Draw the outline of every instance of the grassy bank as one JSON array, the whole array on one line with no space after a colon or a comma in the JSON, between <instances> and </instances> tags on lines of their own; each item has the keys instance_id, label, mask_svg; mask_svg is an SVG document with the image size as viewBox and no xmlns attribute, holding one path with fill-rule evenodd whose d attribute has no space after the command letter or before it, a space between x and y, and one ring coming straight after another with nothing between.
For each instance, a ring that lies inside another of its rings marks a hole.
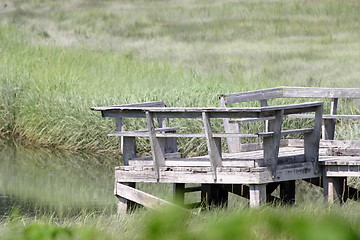
<instances>
[{"instance_id":1,"label":"grassy bank","mask_svg":"<svg viewBox=\"0 0 360 240\"><path fill-rule=\"evenodd\" d=\"M283 85L336 87L355 87L359 85L360 70L358 61L360 53L359 16L360 1L278 1L274 2L250 1L232 2L185 1L180 3L145 1L102 1L63 1L16 1L3 3L0 16L0 95L0 112L3 117L0 121L0 130L3 137L14 137L26 144L36 146L98 152L117 150L116 140L106 138L104 134L114 129L110 120L100 119L99 114L88 111L90 106L95 106L157 100L164 100L168 106L218 106L216 94L258 89ZM343 127L338 138L358 138L357 129ZM180 147L187 153L198 151L192 144L181 143ZM201 127L201 123L191 125L194 131ZM355 102L352 106L358 109L359 105Z\"/></svg>"},{"instance_id":2,"label":"grassy bank","mask_svg":"<svg viewBox=\"0 0 360 240\"><path fill-rule=\"evenodd\" d=\"M358 239L360 222L356 213L359 209L357 205L350 204L344 207L311 205L288 208L279 207L277 208L265 207L250 210L245 206L239 210L227 211L219 210L202 213L196 216L191 214L172 209L168 209L161 212L147 212L139 211L132 215L119 217L94 213L86 214L60 220L46 216L39 216L34 219L14 213L0 225L1 239L35 239L39 240L56 239L150 239L180 239L184 240L207 239L280 239L309 240L327 240L338 239L347 240Z\"/></svg>"}]
</instances>

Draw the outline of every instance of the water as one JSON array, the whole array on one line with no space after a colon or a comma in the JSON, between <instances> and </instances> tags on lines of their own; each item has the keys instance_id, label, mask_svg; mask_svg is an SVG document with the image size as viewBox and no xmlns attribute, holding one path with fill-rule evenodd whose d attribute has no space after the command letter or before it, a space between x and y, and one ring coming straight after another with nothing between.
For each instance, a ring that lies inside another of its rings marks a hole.
<instances>
[{"instance_id":1,"label":"water","mask_svg":"<svg viewBox=\"0 0 360 240\"><path fill-rule=\"evenodd\" d=\"M54 215L69 216L75 215L85 211L99 211L103 212L110 211L115 211L116 203L116 199L113 194L114 173L113 170L117 164L115 159L97 157L90 157L76 154L74 155L44 151L38 151L26 149L22 147L11 145L4 145L0 147L0 219L6 218L15 209L23 214L30 215L50 213Z\"/></svg>"}]
</instances>

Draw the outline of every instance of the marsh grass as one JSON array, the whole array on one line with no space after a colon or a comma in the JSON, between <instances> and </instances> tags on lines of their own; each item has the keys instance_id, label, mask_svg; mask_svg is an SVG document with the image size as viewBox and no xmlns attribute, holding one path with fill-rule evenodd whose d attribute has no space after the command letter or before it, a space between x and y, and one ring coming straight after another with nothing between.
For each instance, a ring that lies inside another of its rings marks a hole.
<instances>
[{"instance_id":1,"label":"marsh grass","mask_svg":"<svg viewBox=\"0 0 360 240\"><path fill-rule=\"evenodd\" d=\"M284 207L275 208L266 206L256 209L250 209L245 206L232 211L226 211L220 209L195 215L175 209L164 209L160 211L145 211L140 209L131 215L123 216L117 216L93 212L81 214L77 216L62 219L41 215L32 218L24 216L14 211L8 219L2 221L0 229L2 239L30 239L29 234L33 231L32 235L63 231L73 233L67 239L178 239L281 239L317 240L340 239L358 239L358 235L360 223L356 213L359 209L357 204L349 204L345 206L331 206L314 204L300 205L292 208ZM55 236L36 239L61 239ZM83 235L84 231L91 234Z\"/></svg>"},{"instance_id":2,"label":"marsh grass","mask_svg":"<svg viewBox=\"0 0 360 240\"><path fill-rule=\"evenodd\" d=\"M360 5L358 1L214 1L184 1L180 2L148 1L79 1L24 1L2 2L3 7L0 11L0 71L0 95L3 100L0 104L0 111L3 117L0 121L1 136L14 137L26 144L53 148L99 152L114 151L118 148L115 139L106 138L105 134L113 130L113 123L109 120L99 119L99 114L89 111L89 107L156 100L164 100L168 106L218 106L216 94L252 90L283 85L337 87L354 87L359 85L360 68L358 63L360 46L358 27ZM185 154L201 153L194 145L203 146L201 142L183 143L178 144ZM357 138L358 134L353 135L346 127L339 126L338 138L342 139ZM351 107L341 102L343 111L359 111L358 103ZM200 131L201 124L192 124L191 131ZM140 144L139 151L144 152L148 150L145 144ZM129 128L136 128L138 124L128 123Z\"/></svg>"}]
</instances>

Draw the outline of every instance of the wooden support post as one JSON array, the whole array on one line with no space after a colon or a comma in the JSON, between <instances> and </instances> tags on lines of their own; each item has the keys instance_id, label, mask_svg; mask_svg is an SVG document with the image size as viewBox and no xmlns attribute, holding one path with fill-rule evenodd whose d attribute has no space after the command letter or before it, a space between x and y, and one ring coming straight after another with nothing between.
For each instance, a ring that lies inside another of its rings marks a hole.
<instances>
[{"instance_id":1,"label":"wooden support post","mask_svg":"<svg viewBox=\"0 0 360 240\"><path fill-rule=\"evenodd\" d=\"M184 203L185 197L185 183L174 183L173 186L173 194L174 202L182 206L183 206L185 202Z\"/></svg>"},{"instance_id":2,"label":"wooden support post","mask_svg":"<svg viewBox=\"0 0 360 240\"><path fill-rule=\"evenodd\" d=\"M257 207L261 205L262 204L266 203L266 184L260 184L256 185L250 185L250 207Z\"/></svg>"},{"instance_id":3,"label":"wooden support post","mask_svg":"<svg viewBox=\"0 0 360 240\"><path fill-rule=\"evenodd\" d=\"M310 133L305 133L304 136L304 149L305 161L310 162L314 163L313 164L314 173L318 173L319 169L318 161L320 137L322 120L323 107L322 105L318 107L317 106L315 113L314 126L314 130Z\"/></svg>"},{"instance_id":4,"label":"wooden support post","mask_svg":"<svg viewBox=\"0 0 360 240\"><path fill-rule=\"evenodd\" d=\"M115 118L116 128L117 131L120 132L123 130L123 118ZM123 138L121 135L119 138L120 150L122 154L123 152L123 147L124 149L123 142Z\"/></svg>"},{"instance_id":5,"label":"wooden support post","mask_svg":"<svg viewBox=\"0 0 360 240\"><path fill-rule=\"evenodd\" d=\"M337 203L335 202L345 203L347 199L348 195L347 186L347 178L345 177L325 177L325 175L324 175L323 180L324 192L324 196L326 200L330 203ZM324 174L326 171L327 170L323 170L325 171Z\"/></svg>"},{"instance_id":6,"label":"wooden support post","mask_svg":"<svg viewBox=\"0 0 360 240\"><path fill-rule=\"evenodd\" d=\"M222 185L216 184L202 184L201 187L201 201L204 207L208 209L212 209L214 207L227 207L228 203L228 191L223 188Z\"/></svg>"},{"instance_id":7,"label":"wooden support post","mask_svg":"<svg viewBox=\"0 0 360 240\"><path fill-rule=\"evenodd\" d=\"M114 193L115 195L118 199L118 206L117 213L118 215L122 215L130 212L134 210L137 206L138 205L134 202L125 198L121 197L118 192L117 184L121 184L116 181L115 184ZM132 183L127 182L129 183L120 183L123 185L133 188L135 188L136 183L132 182Z\"/></svg>"},{"instance_id":8,"label":"wooden support post","mask_svg":"<svg viewBox=\"0 0 360 240\"><path fill-rule=\"evenodd\" d=\"M204 127L206 139L208 150L214 181L215 183L217 180L217 167L221 167L222 166L221 147L221 138L213 137L210 119L208 113L204 112L202 114L203 117Z\"/></svg>"},{"instance_id":9,"label":"wooden support post","mask_svg":"<svg viewBox=\"0 0 360 240\"><path fill-rule=\"evenodd\" d=\"M274 130L274 120L265 120L264 123L265 128L264 131L266 132L270 132ZM267 99L264 99L260 100L260 105L261 107L265 107L268 106L268 102Z\"/></svg>"},{"instance_id":10,"label":"wooden support post","mask_svg":"<svg viewBox=\"0 0 360 240\"><path fill-rule=\"evenodd\" d=\"M288 204L294 204L295 202L295 180L291 180L293 181L289 181L281 182L280 185L280 199L281 199L283 203Z\"/></svg>"},{"instance_id":11,"label":"wooden support post","mask_svg":"<svg viewBox=\"0 0 360 240\"><path fill-rule=\"evenodd\" d=\"M233 153L240 152L241 150L241 138L239 137L227 137L228 149L229 153ZM239 123L230 123L230 119L228 118L223 118L223 123L225 131L225 133L240 133L240 127ZM226 108L227 107L225 101L223 97L220 97L220 106L224 108Z\"/></svg>"},{"instance_id":12,"label":"wooden support post","mask_svg":"<svg viewBox=\"0 0 360 240\"><path fill-rule=\"evenodd\" d=\"M165 166L165 139L159 140L156 136L154 122L152 113L147 111L146 113L147 125L149 133L151 148L154 165L154 169L156 173L158 179L160 178L159 167L161 167Z\"/></svg>"},{"instance_id":13,"label":"wooden support post","mask_svg":"<svg viewBox=\"0 0 360 240\"><path fill-rule=\"evenodd\" d=\"M323 122L323 134L322 139L325 140L334 140L335 134L336 119L324 119ZM338 98L332 98L331 101L330 115L335 115L337 114Z\"/></svg>"},{"instance_id":14,"label":"wooden support post","mask_svg":"<svg viewBox=\"0 0 360 240\"><path fill-rule=\"evenodd\" d=\"M264 151L264 156L265 164L271 166L272 172L272 176L274 179L276 175L278 156L279 151L281 136L281 132L284 110L280 110L275 112L275 118L273 126L274 130L273 129L274 132L273 136L269 137L264 137L263 142Z\"/></svg>"},{"instance_id":15,"label":"wooden support post","mask_svg":"<svg viewBox=\"0 0 360 240\"><path fill-rule=\"evenodd\" d=\"M125 167L128 164L129 159L136 157L136 141L135 137L123 137L122 141L123 145L123 158Z\"/></svg>"},{"instance_id":16,"label":"wooden support post","mask_svg":"<svg viewBox=\"0 0 360 240\"><path fill-rule=\"evenodd\" d=\"M122 144L123 159L124 163L125 166L129 165L129 159L136 157L136 141L135 137L123 137L121 142ZM124 214L133 210L136 208L136 204L133 202L121 197L118 195L116 186L118 183L117 178L115 181L114 195L118 198L118 212L117 210L118 215ZM121 183L123 184L130 187L134 188L136 187L136 183L132 182L129 182L125 183Z\"/></svg>"}]
</instances>

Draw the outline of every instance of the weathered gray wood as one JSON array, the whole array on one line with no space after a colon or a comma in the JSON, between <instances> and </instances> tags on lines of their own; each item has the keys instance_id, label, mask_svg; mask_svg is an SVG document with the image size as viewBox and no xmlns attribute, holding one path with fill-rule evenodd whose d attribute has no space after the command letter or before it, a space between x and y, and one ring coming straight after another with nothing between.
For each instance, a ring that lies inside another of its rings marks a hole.
<instances>
[{"instance_id":1,"label":"weathered gray wood","mask_svg":"<svg viewBox=\"0 0 360 240\"><path fill-rule=\"evenodd\" d=\"M136 203L132 201L122 197L118 195L117 189L116 186L118 184L116 180L115 183L114 194L118 199L118 204L117 213L118 215L122 215L132 211L136 208ZM137 183L131 182L127 182L129 183L121 183L131 188L135 188L136 184Z\"/></svg>"},{"instance_id":2,"label":"weathered gray wood","mask_svg":"<svg viewBox=\"0 0 360 240\"><path fill-rule=\"evenodd\" d=\"M284 87L284 92L283 97L308 98L360 98L360 89L354 88L321 88L313 87L315 88L303 87Z\"/></svg>"},{"instance_id":3,"label":"weathered gray wood","mask_svg":"<svg viewBox=\"0 0 360 240\"><path fill-rule=\"evenodd\" d=\"M334 140L335 133L335 129L336 119L324 119L323 117L322 134L322 139L325 140ZM337 113L338 98L332 98L331 100L330 115L336 115Z\"/></svg>"},{"instance_id":4,"label":"weathered gray wood","mask_svg":"<svg viewBox=\"0 0 360 240\"><path fill-rule=\"evenodd\" d=\"M292 98L360 98L360 89L352 88L323 88L301 87L279 87L275 88L265 89L260 90L238 93L226 94L222 94L218 96L223 98L225 103L227 104L239 102L257 101L265 99L270 99L283 97Z\"/></svg>"},{"instance_id":5,"label":"weathered gray wood","mask_svg":"<svg viewBox=\"0 0 360 240\"><path fill-rule=\"evenodd\" d=\"M312 128L307 128L305 129L296 129L284 130L280 132L280 135L283 136L292 134L307 133L311 133L315 130ZM260 137L270 137L274 135L274 132L264 132L262 133L258 133L256 134Z\"/></svg>"},{"instance_id":6,"label":"weathered gray wood","mask_svg":"<svg viewBox=\"0 0 360 240\"><path fill-rule=\"evenodd\" d=\"M341 148L337 147L335 148L331 148L327 149L327 150L326 154L332 156L360 156L360 148Z\"/></svg>"},{"instance_id":7,"label":"weathered gray wood","mask_svg":"<svg viewBox=\"0 0 360 240\"><path fill-rule=\"evenodd\" d=\"M123 130L123 119L121 118L115 118L116 128L116 129L118 132L122 132ZM119 140L120 148L121 153L123 153L123 137L121 136L119 136Z\"/></svg>"},{"instance_id":8,"label":"weathered gray wood","mask_svg":"<svg viewBox=\"0 0 360 240\"><path fill-rule=\"evenodd\" d=\"M282 86L277 88L273 88L260 90L245 92L240 93L224 94L219 95L220 99L221 97L223 98L225 103L228 104L240 102L257 101L265 99L269 99L278 98L283 96L283 90Z\"/></svg>"},{"instance_id":9,"label":"weathered gray wood","mask_svg":"<svg viewBox=\"0 0 360 240\"><path fill-rule=\"evenodd\" d=\"M144 134L144 136L149 136L148 131L147 129L141 129L143 130L129 131L123 131L121 130L116 132L110 133L109 132L108 136L128 136L132 133L137 133L141 134L142 133L148 133L146 134L148 135ZM164 128L155 128L155 132L172 132L180 130L180 128L178 127L166 127Z\"/></svg>"},{"instance_id":10,"label":"weathered gray wood","mask_svg":"<svg viewBox=\"0 0 360 240\"><path fill-rule=\"evenodd\" d=\"M230 153L233 153L242 151L241 146L242 148L241 138L243 137L239 136L237 137L227 137L228 147ZM229 122L228 128L229 129L224 131L227 133L240 133L240 127L241 127L239 123L233 123Z\"/></svg>"},{"instance_id":11,"label":"weathered gray wood","mask_svg":"<svg viewBox=\"0 0 360 240\"><path fill-rule=\"evenodd\" d=\"M319 170L318 161L319 151L320 137L321 131L322 117L323 107L322 105L318 107L317 108L315 114L314 127L314 131L310 133L306 133L304 136L304 142L305 160L313 163L315 172L316 174Z\"/></svg>"},{"instance_id":12,"label":"weathered gray wood","mask_svg":"<svg viewBox=\"0 0 360 240\"><path fill-rule=\"evenodd\" d=\"M347 196L346 192L347 186L347 182L346 178L342 177L328 177L324 176L323 179L324 192L324 196L327 201L331 203L337 202L344 203L346 200L346 196Z\"/></svg>"},{"instance_id":13,"label":"weathered gray wood","mask_svg":"<svg viewBox=\"0 0 360 240\"><path fill-rule=\"evenodd\" d=\"M230 153L239 152L241 151L241 138L239 137L227 137L228 149ZM232 123L230 122L230 118L223 118L223 124L225 132L226 133L239 133L240 131L240 127L238 123ZM220 105L222 108L226 108L226 104L223 97L220 97Z\"/></svg>"},{"instance_id":14,"label":"weathered gray wood","mask_svg":"<svg viewBox=\"0 0 360 240\"><path fill-rule=\"evenodd\" d=\"M160 177L159 172L159 167L165 166L165 147L164 145L165 141L160 141L156 136L153 117L151 112L146 112L146 116L148 129L149 134L152 154L154 163L154 167L157 174L158 178Z\"/></svg>"},{"instance_id":15,"label":"weathered gray wood","mask_svg":"<svg viewBox=\"0 0 360 240\"><path fill-rule=\"evenodd\" d=\"M150 102L146 102L136 103L128 104L116 105L111 106L113 107L164 107L166 106L164 102L162 101L152 101Z\"/></svg>"},{"instance_id":16,"label":"weathered gray wood","mask_svg":"<svg viewBox=\"0 0 360 240\"><path fill-rule=\"evenodd\" d=\"M326 140L334 140L335 132L336 119L324 119L323 122L324 128L323 135L323 139ZM338 98L332 98L331 100L330 115L335 115L337 114Z\"/></svg>"},{"instance_id":17,"label":"weathered gray wood","mask_svg":"<svg viewBox=\"0 0 360 240\"><path fill-rule=\"evenodd\" d=\"M273 120L275 118L273 117L263 117L261 118L250 118L232 119L231 118L230 123L243 123L252 122L269 120ZM339 115L323 114L323 119L360 119L360 115ZM283 117L286 118L297 118L312 119L316 118L314 114L289 114Z\"/></svg>"},{"instance_id":18,"label":"weathered gray wood","mask_svg":"<svg viewBox=\"0 0 360 240\"><path fill-rule=\"evenodd\" d=\"M126 136L122 138L123 145L123 149L122 147L124 165L129 165L129 159L135 158L136 156L136 141L135 137L130 137Z\"/></svg>"},{"instance_id":19,"label":"weathered gray wood","mask_svg":"<svg viewBox=\"0 0 360 240\"><path fill-rule=\"evenodd\" d=\"M303 162L305 163L300 163L285 165L280 165L278 166L276 178L273 178L271 170L265 167L248 168L226 167L217 168L217 179L216 183L229 184L260 184L272 182L278 182L299 179L304 179L318 177L322 174L320 173L314 173L313 163ZM115 174L118 181L147 182L179 183L215 183L213 176L212 169L209 167L168 167L160 168L160 179L158 179L153 167L141 167L139 168L127 166L121 166L116 168Z\"/></svg>"},{"instance_id":20,"label":"weathered gray wood","mask_svg":"<svg viewBox=\"0 0 360 240\"><path fill-rule=\"evenodd\" d=\"M261 184L257 185L252 185L248 186L250 187L250 207L257 207L261 205L262 204L266 203L266 184Z\"/></svg>"},{"instance_id":21,"label":"weathered gray wood","mask_svg":"<svg viewBox=\"0 0 360 240\"><path fill-rule=\"evenodd\" d=\"M274 127L273 126L274 122L273 119L266 119L264 122L264 130L265 132L269 132L274 131ZM262 107L266 107L268 106L268 102L267 99L262 99L264 100L260 100L260 106Z\"/></svg>"},{"instance_id":22,"label":"weathered gray wood","mask_svg":"<svg viewBox=\"0 0 360 240\"><path fill-rule=\"evenodd\" d=\"M268 164L268 166L271 166L272 174L274 178L276 175L278 157L280 144L281 134L281 130L283 118L283 110L281 110L275 112L275 119L273 125L274 130L273 135L272 137L264 137L263 145L264 147L264 156L265 164Z\"/></svg>"},{"instance_id":23,"label":"weathered gray wood","mask_svg":"<svg viewBox=\"0 0 360 240\"><path fill-rule=\"evenodd\" d=\"M204 132L205 130L206 139L208 150L210 161L213 171L213 172L215 183L217 178L216 173L216 168L222 166L221 147L221 139L216 137L214 138L213 136L210 119L208 114L204 111L202 115L203 116Z\"/></svg>"},{"instance_id":24,"label":"weathered gray wood","mask_svg":"<svg viewBox=\"0 0 360 240\"><path fill-rule=\"evenodd\" d=\"M320 148L330 148L334 147L347 148L360 148L360 141L358 140L321 140L320 143ZM304 145L304 141L300 139L288 139L287 142L289 147L303 147Z\"/></svg>"},{"instance_id":25,"label":"weathered gray wood","mask_svg":"<svg viewBox=\"0 0 360 240\"><path fill-rule=\"evenodd\" d=\"M132 201L149 208L154 209L158 209L162 206L167 206L176 207L176 205L156 197L149 194L136 189L117 182L116 186L117 196L124 198L124 199Z\"/></svg>"}]
</instances>

